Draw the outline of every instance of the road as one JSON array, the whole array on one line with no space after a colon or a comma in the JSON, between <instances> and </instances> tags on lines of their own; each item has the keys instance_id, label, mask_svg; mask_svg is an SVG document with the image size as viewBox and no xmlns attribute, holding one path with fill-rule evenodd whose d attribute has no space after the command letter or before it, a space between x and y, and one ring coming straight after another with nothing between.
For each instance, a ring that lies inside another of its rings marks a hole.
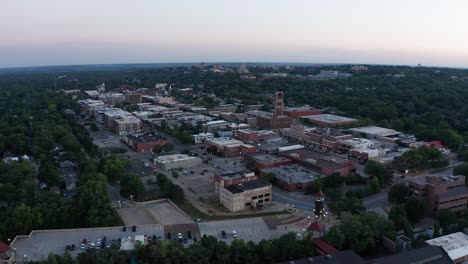
<instances>
[{"instance_id":1,"label":"road","mask_svg":"<svg viewBox=\"0 0 468 264\"><path fill-rule=\"evenodd\" d=\"M312 195L304 195L303 193L297 192L291 193L284 190L278 187L274 186L273 187L272 201L280 204L292 206L299 209L307 211L313 211L315 207L315 197Z\"/></svg>"}]
</instances>

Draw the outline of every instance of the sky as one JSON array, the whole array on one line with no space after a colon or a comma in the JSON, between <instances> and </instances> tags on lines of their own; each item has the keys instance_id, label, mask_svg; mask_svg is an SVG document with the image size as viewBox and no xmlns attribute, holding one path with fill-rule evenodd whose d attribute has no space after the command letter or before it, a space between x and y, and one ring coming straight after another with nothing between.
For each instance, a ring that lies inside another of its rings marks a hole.
<instances>
[{"instance_id":1,"label":"sky","mask_svg":"<svg viewBox=\"0 0 468 264\"><path fill-rule=\"evenodd\" d=\"M435 66L468 67L468 1L464 0L251 0L69 0L0 0L0 67L89 64L185 62L286 62L427 65Z\"/></svg>"}]
</instances>

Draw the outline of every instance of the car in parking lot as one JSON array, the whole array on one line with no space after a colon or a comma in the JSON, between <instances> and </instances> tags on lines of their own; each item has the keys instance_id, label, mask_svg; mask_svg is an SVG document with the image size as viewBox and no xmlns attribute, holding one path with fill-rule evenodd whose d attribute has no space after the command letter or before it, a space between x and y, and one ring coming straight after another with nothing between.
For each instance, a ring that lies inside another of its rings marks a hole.
<instances>
[{"instance_id":1,"label":"car in parking lot","mask_svg":"<svg viewBox=\"0 0 468 264\"><path fill-rule=\"evenodd\" d=\"M227 235L225 231L223 231L225 230L221 231L221 234L222 238L227 238Z\"/></svg>"},{"instance_id":2,"label":"car in parking lot","mask_svg":"<svg viewBox=\"0 0 468 264\"><path fill-rule=\"evenodd\" d=\"M89 247L92 249L95 248L95 243L91 243Z\"/></svg>"},{"instance_id":3,"label":"car in parking lot","mask_svg":"<svg viewBox=\"0 0 468 264\"><path fill-rule=\"evenodd\" d=\"M233 230L232 232L233 238L238 238L238 234L237 234L236 230Z\"/></svg>"},{"instance_id":4,"label":"car in parking lot","mask_svg":"<svg viewBox=\"0 0 468 264\"><path fill-rule=\"evenodd\" d=\"M182 233L178 233L177 238L180 240L183 238Z\"/></svg>"},{"instance_id":5,"label":"car in parking lot","mask_svg":"<svg viewBox=\"0 0 468 264\"><path fill-rule=\"evenodd\" d=\"M80 247L81 250L84 250L86 248L85 244L82 243Z\"/></svg>"}]
</instances>

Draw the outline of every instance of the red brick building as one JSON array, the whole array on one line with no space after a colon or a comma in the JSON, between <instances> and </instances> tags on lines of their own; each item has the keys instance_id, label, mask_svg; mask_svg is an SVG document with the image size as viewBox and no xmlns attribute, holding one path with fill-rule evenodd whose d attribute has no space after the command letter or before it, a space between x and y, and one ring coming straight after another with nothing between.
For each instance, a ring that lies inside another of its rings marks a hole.
<instances>
[{"instance_id":1,"label":"red brick building","mask_svg":"<svg viewBox=\"0 0 468 264\"><path fill-rule=\"evenodd\" d=\"M251 153L253 154L248 154L244 156L246 160L255 166L255 168L260 169L264 169L282 166L291 164L294 162L293 161L289 159L284 157L280 157L262 153Z\"/></svg>"},{"instance_id":2,"label":"red brick building","mask_svg":"<svg viewBox=\"0 0 468 264\"><path fill-rule=\"evenodd\" d=\"M325 153L309 149L297 149L279 153L279 155L287 158L292 160L297 163L307 167L323 175L328 176L334 173L338 173L342 176L348 176L355 171L354 162L355 164L356 160L346 159L338 156Z\"/></svg>"},{"instance_id":3,"label":"red brick building","mask_svg":"<svg viewBox=\"0 0 468 264\"><path fill-rule=\"evenodd\" d=\"M440 210L450 210L454 212L466 210L468 205L468 189L465 185L465 176L446 176L428 175L422 178L413 179L409 181L409 190L411 194L425 199L434 216L438 214Z\"/></svg>"},{"instance_id":4,"label":"red brick building","mask_svg":"<svg viewBox=\"0 0 468 264\"><path fill-rule=\"evenodd\" d=\"M245 130L241 130L237 131L237 133L236 138L244 142L256 142L264 140L266 140L278 137L277 133L274 132L269 130L257 130L243 129Z\"/></svg>"},{"instance_id":5,"label":"red brick building","mask_svg":"<svg viewBox=\"0 0 468 264\"><path fill-rule=\"evenodd\" d=\"M127 136L127 144L132 147L132 149L136 152L152 152L155 146L162 146L170 142L166 139L157 134L144 134L146 135L138 136L132 136L134 135Z\"/></svg>"},{"instance_id":6,"label":"red brick building","mask_svg":"<svg viewBox=\"0 0 468 264\"><path fill-rule=\"evenodd\" d=\"M318 115L323 113L320 110L311 108L306 106L307 107L288 107L283 111L284 115L291 117L301 117L303 116Z\"/></svg>"}]
</instances>

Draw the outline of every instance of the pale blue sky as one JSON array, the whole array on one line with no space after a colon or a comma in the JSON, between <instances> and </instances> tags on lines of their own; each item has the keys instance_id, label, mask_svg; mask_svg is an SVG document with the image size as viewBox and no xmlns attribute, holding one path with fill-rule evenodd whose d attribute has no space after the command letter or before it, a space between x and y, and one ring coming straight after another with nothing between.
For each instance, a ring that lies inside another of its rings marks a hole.
<instances>
[{"instance_id":1,"label":"pale blue sky","mask_svg":"<svg viewBox=\"0 0 468 264\"><path fill-rule=\"evenodd\" d=\"M109 63L178 62L216 61L269 62L325 62L440 65L468 67L468 1L464 0L252 0L163 0L0 0L0 67Z\"/></svg>"}]
</instances>

